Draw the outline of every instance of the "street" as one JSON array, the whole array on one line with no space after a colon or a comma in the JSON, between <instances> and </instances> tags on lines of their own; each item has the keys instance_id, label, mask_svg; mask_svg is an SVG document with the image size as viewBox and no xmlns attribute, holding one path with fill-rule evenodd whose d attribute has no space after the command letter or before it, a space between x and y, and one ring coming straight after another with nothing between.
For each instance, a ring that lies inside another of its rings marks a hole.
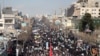
<instances>
[{"instance_id":1,"label":"street","mask_svg":"<svg viewBox=\"0 0 100 56\"><path fill-rule=\"evenodd\" d=\"M10 55L7 56L16 56L15 53L16 55L16 50L14 49L18 48L18 56L51 56L49 55L56 56L89 56L93 55L97 56L98 54L98 49L97 49L98 47L94 45L90 45L89 43L85 42L81 39L78 39L71 30L68 30L68 34L67 34L61 29L57 30L59 29L53 29L48 27L44 24L46 26L40 26L43 24L37 25L37 24L31 28L34 30L32 30L32 34L31 34L30 38L28 38L23 44L23 41L19 41L17 40L10 42L12 43L11 47L11 51ZM18 45L18 46L17 48L16 42L19 42L17 43Z\"/></svg>"},{"instance_id":2,"label":"street","mask_svg":"<svg viewBox=\"0 0 100 56\"><path fill-rule=\"evenodd\" d=\"M4 1L6 0L0 0L0 56L100 56L100 1L98 0L10 0Z\"/></svg>"}]
</instances>

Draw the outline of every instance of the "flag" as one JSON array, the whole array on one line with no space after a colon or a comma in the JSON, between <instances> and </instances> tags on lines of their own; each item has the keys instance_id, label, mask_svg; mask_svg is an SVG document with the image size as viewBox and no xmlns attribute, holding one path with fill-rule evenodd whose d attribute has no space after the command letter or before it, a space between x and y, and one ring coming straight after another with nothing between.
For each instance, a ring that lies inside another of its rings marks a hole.
<instances>
[{"instance_id":1,"label":"flag","mask_svg":"<svg viewBox=\"0 0 100 56\"><path fill-rule=\"evenodd\" d=\"M50 45L49 56L52 56L53 52L52 51L52 46L50 42Z\"/></svg>"}]
</instances>

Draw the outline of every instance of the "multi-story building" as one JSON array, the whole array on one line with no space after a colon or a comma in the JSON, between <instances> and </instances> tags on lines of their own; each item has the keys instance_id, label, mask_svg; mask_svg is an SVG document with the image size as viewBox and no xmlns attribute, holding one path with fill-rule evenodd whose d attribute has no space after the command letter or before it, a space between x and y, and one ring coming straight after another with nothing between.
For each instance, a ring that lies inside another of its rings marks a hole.
<instances>
[{"instance_id":1,"label":"multi-story building","mask_svg":"<svg viewBox=\"0 0 100 56\"><path fill-rule=\"evenodd\" d=\"M15 19L15 15L14 15L11 7L7 7L2 9L0 15L1 13L0 24L0 30L3 31L10 31L10 29L14 29Z\"/></svg>"},{"instance_id":2,"label":"multi-story building","mask_svg":"<svg viewBox=\"0 0 100 56\"><path fill-rule=\"evenodd\" d=\"M91 7L93 8L89 7L91 8L88 7L84 7L86 8L82 7L80 9L80 15L82 16L86 13L90 13L92 17L100 17L100 8L94 7L95 8Z\"/></svg>"},{"instance_id":3,"label":"multi-story building","mask_svg":"<svg viewBox=\"0 0 100 56\"><path fill-rule=\"evenodd\" d=\"M79 18L80 18L86 13L90 13L92 17L100 17L100 1L98 0L78 0L77 2L73 4L74 5L69 8L71 9L67 9L69 10L67 11L72 13L71 16L69 12L68 15L70 15L70 17Z\"/></svg>"},{"instance_id":4,"label":"multi-story building","mask_svg":"<svg viewBox=\"0 0 100 56\"><path fill-rule=\"evenodd\" d=\"M4 19L2 17L2 9L0 7L0 30L1 32L4 28Z\"/></svg>"},{"instance_id":5,"label":"multi-story building","mask_svg":"<svg viewBox=\"0 0 100 56\"><path fill-rule=\"evenodd\" d=\"M73 26L72 20L67 17L65 17L65 16L61 14L62 15L54 15L49 18L53 18L48 20L50 21L50 22L57 26L61 26L58 28L63 28L64 29L68 28L72 28Z\"/></svg>"},{"instance_id":6,"label":"multi-story building","mask_svg":"<svg viewBox=\"0 0 100 56\"><path fill-rule=\"evenodd\" d=\"M100 5L100 1L98 0L78 0L77 3L80 3L82 7L99 7Z\"/></svg>"},{"instance_id":7,"label":"multi-story building","mask_svg":"<svg viewBox=\"0 0 100 56\"><path fill-rule=\"evenodd\" d=\"M3 30L4 28L4 22L3 18L0 18L0 30Z\"/></svg>"},{"instance_id":8,"label":"multi-story building","mask_svg":"<svg viewBox=\"0 0 100 56\"><path fill-rule=\"evenodd\" d=\"M80 20L84 15L86 13L90 13L93 18L96 18L94 17L98 18L99 17L100 19L100 0L79 0L77 1L68 8L67 9L65 12L66 13L65 16L67 15L68 18L73 18L72 21L74 28L78 28L78 25Z\"/></svg>"},{"instance_id":9,"label":"multi-story building","mask_svg":"<svg viewBox=\"0 0 100 56\"><path fill-rule=\"evenodd\" d=\"M7 7L3 9L2 14L2 19L4 19L4 29L14 29L15 19L15 15L14 15L11 7Z\"/></svg>"}]
</instances>

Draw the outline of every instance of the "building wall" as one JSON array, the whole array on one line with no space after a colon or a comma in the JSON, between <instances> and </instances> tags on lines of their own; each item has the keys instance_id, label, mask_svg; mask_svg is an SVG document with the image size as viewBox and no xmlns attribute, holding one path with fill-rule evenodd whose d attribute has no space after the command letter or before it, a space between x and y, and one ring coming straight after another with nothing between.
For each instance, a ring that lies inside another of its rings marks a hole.
<instances>
[{"instance_id":1,"label":"building wall","mask_svg":"<svg viewBox=\"0 0 100 56\"><path fill-rule=\"evenodd\" d=\"M8 28L13 29L14 28L15 20L15 16L12 14L2 14L1 13L2 17L0 20L0 24L2 24L2 26L0 28L1 32L2 31L6 29L7 31ZM9 22L9 20L10 20L10 21Z\"/></svg>"},{"instance_id":2,"label":"building wall","mask_svg":"<svg viewBox=\"0 0 100 56\"><path fill-rule=\"evenodd\" d=\"M67 18L63 18L62 21L62 23L65 29L67 27L69 27L67 28L72 27L72 21L71 20Z\"/></svg>"},{"instance_id":3,"label":"building wall","mask_svg":"<svg viewBox=\"0 0 100 56\"><path fill-rule=\"evenodd\" d=\"M99 7L100 7L100 1L98 0L88 0L88 7L95 7L96 5L97 2Z\"/></svg>"},{"instance_id":4,"label":"building wall","mask_svg":"<svg viewBox=\"0 0 100 56\"><path fill-rule=\"evenodd\" d=\"M94 7L88 8L90 7L81 7L80 12L81 17L82 16L86 13L90 13L92 17L100 17L100 8Z\"/></svg>"},{"instance_id":5,"label":"building wall","mask_svg":"<svg viewBox=\"0 0 100 56\"><path fill-rule=\"evenodd\" d=\"M75 10L74 4L70 6L70 9L69 7L65 13L67 14L64 16L71 17L74 13L74 8Z\"/></svg>"},{"instance_id":6,"label":"building wall","mask_svg":"<svg viewBox=\"0 0 100 56\"><path fill-rule=\"evenodd\" d=\"M4 24L15 24L15 16L12 14L2 14L2 16L4 19ZM9 22L6 22L7 19ZM9 21L12 20L11 22Z\"/></svg>"},{"instance_id":7,"label":"building wall","mask_svg":"<svg viewBox=\"0 0 100 56\"><path fill-rule=\"evenodd\" d=\"M77 2L73 4L74 5L69 7L72 9L73 6L73 10L72 12L70 9L66 12L68 12L68 15L70 15L70 17L77 18L81 19L81 18L86 12L89 13L94 17L100 17L99 12L100 14L99 8L100 10L100 0L77 0L79 1L75 1ZM71 14L69 13L74 12ZM97 5L98 5L98 6L97 7Z\"/></svg>"},{"instance_id":8,"label":"building wall","mask_svg":"<svg viewBox=\"0 0 100 56\"><path fill-rule=\"evenodd\" d=\"M2 17L0 20L0 30L3 30L4 28L4 21Z\"/></svg>"}]
</instances>

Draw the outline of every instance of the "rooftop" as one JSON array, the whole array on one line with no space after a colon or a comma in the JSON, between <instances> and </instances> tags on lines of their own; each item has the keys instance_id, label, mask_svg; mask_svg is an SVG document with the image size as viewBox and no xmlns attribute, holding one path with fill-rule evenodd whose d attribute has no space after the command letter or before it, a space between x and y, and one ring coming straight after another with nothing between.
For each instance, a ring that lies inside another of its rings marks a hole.
<instances>
[{"instance_id":1,"label":"rooftop","mask_svg":"<svg viewBox=\"0 0 100 56\"><path fill-rule=\"evenodd\" d=\"M13 14L12 7L5 7L4 9L3 7L2 13L5 14Z\"/></svg>"}]
</instances>

